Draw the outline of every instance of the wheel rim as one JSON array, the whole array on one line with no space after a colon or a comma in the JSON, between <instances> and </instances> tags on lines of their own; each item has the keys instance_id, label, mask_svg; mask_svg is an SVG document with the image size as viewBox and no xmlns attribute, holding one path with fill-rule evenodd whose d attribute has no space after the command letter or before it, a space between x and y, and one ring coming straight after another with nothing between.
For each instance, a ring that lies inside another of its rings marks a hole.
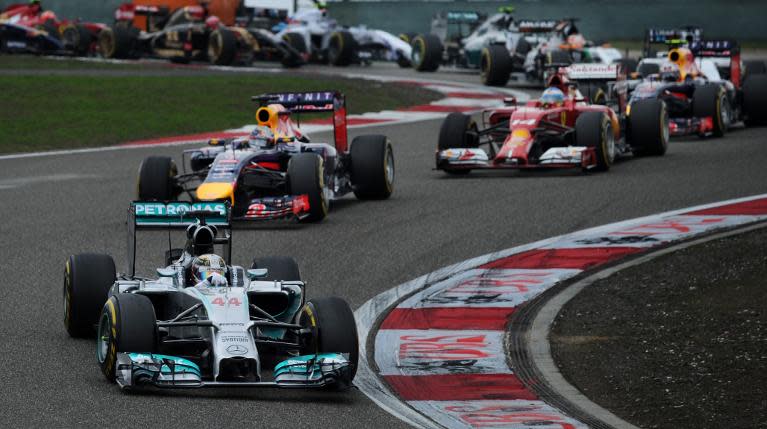
<instances>
[{"instance_id":1,"label":"wheel rim","mask_svg":"<svg viewBox=\"0 0 767 429\"><path fill-rule=\"evenodd\" d=\"M615 158L616 149L615 146L615 140L611 125L609 123L605 128L605 139L607 158L608 164L612 164Z\"/></svg>"},{"instance_id":2,"label":"wheel rim","mask_svg":"<svg viewBox=\"0 0 767 429\"><path fill-rule=\"evenodd\" d=\"M99 362L103 363L106 359L112 339L110 334L111 326L111 322L108 314L105 312L102 316L99 325L99 330L97 338L97 357Z\"/></svg>"},{"instance_id":3,"label":"wheel rim","mask_svg":"<svg viewBox=\"0 0 767 429\"><path fill-rule=\"evenodd\" d=\"M390 146L387 145L387 153L385 159L385 176L387 188L390 192L393 186L395 172L394 165L393 151L392 151Z\"/></svg>"},{"instance_id":4,"label":"wheel rim","mask_svg":"<svg viewBox=\"0 0 767 429\"><path fill-rule=\"evenodd\" d=\"M110 58L114 56L114 39L112 31L105 31L103 37L101 37L101 41L100 45L102 56Z\"/></svg>"},{"instance_id":5,"label":"wheel rim","mask_svg":"<svg viewBox=\"0 0 767 429\"><path fill-rule=\"evenodd\" d=\"M220 55L221 51L222 42L220 33L216 33L210 40L209 45L209 55L212 61L217 61Z\"/></svg>"},{"instance_id":6,"label":"wheel rim","mask_svg":"<svg viewBox=\"0 0 767 429\"><path fill-rule=\"evenodd\" d=\"M480 72L482 81L486 83L487 81L488 71L490 66L489 64L490 62L489 53L487 50L483 50L482 53L480 65Z\"/></svg>"},{"instance_id":7,"label":"wheel rim","mask_svg":"<svg viewBox=\"0 0 767 429\"><path fill-rule=\"evenodd\" d=\"M422 50L424 50L423 46L424 44L420 38L415 40L416 47L412 51L412 60L414 64L418 67L422 64L423 56Z\"/></svg>"},{"instance_id":8,"label":"wheel rim","mask_svg":"<svg viewBox=\"0 0 767 429\"><path fill-rule=\"evenodd\" d=\"M720 97L720 102L719 104L721 129L724 130L729 126L730 118L730 114L729 110L726 96Z\"/></svg>"}]
</instances>

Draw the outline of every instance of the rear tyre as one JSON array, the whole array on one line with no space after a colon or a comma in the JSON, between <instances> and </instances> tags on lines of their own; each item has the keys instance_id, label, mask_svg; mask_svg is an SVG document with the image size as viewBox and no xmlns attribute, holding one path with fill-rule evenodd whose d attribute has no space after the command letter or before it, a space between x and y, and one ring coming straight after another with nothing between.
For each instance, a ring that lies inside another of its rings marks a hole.
<instances>
[{"instance_id":1,"label":"rear tyre","mask_svg":"<svg viewBox=\"0 0 767 429\"><path fill-rule=\"evenodd\" d=\"M613 131L610 119L607 115L601 112L585 112L580 114L575 123L575 128L576 146L593 147L596 155L596 171L608 171L615 159L615 145Z\"/></svg>"},{"instance_id":2,"label":"rear tyre","mask_svg":"<svg viewBox=\"0 0 767 429\"><path fill-rule=\"evenodd\" d=\"M103 307L99 321L97 341L97 358L103 374L108 381L114 381L116 377L117 352L146 353L156 353L158 346L158 334L155 311L150 299L144 295L120 293L111 297Z\"/></svg>"},{"instance_id":3,"label":"rear tyre","mask_svg":"<svg viewBox=\"0 0 767 429\"><path fill-rule=\"evenodd\" d=\"M742 88L743 98L743 110L745 117L745 122L747 126L752 126L767 125L767 110L764 109L767 104L767 75L751 75L744 83Z\"/></svg>"},{"instance_id":4,"label":"rear tyre","mask_svg":"<svg viewBox=\"0 0 767 429\"><path fill-rule=\"evenodd\" d=\"M225 28L220 28L213 31L210 35L208 41L208 57L211 63L224 66L231 65L235 60L237 52L237 41L235 33Z\"/></svg>"},{"instance_id":5,"label":"rear tyre","mask_svg":"<svg viewBox=\"0 0 767 429\"><path fill-rule=\"evenodd\" d=\"M717 137L722 137L728 125L729 120L727 106L727 102L724 88L717 84L706 84L697 88L694 93L692 103L693 115L698 118L711 117L713 125L712 134Z\"/></svg>"},{"instance_id":6,"label":"rear tyre","mask_svg":"<svg viewBox=\"0 0 767 429\"><path fill-rule=\"evenodd\" d=\"M489 86L504 86L508 83L512 69L512 61L508 51L504 45L491 45L482 49L480 61L480 74L483 84Z\"/></svg>"},{"instance_id":7,"label":"rear tyre","mask_svg":"<svg viewBox=\"0 0 767 429\"><path fill-rule=\"evenodd\" d=\"M623 67L623 71L627 76L637 71L638 63L637 59L631 58L622 58L614 61L615 64L621 64Z\"/></svg>"},{"instance_id":8,"label":"rear tyre","mask_svg":"<svg viewBox=\"0 0 767 429\"><path fill-rule=\"evenodd\" d=\"M349 353L349 361L352 365L349 381L353 380L357 369L359 358L359 349L356 325L353 313L347 302L336 296L310 300L304 307L299 316L299 324L312 330L312 340L301 349L301 354L330 353Z\"/></svg>"},{"instance_id":9,"label":"rear tyre","mask_svg":"<svg viewBox=\"0 0 767 429\"><path fill-rule=\"evenodd\" d=\"M313 222L317 222L323 220L327 215L329 209L329 205L324 192L324 166L323 160L319 155L312 153L300 153L292 157L289 162L287 170L290 192L293 195L308 195L309 203L309 215L302 221Z\"/></svg>"},{"instance_id":10,"label":"rear tyre","mask_svg":"<svg viewBox=\"0 0 767 429\"><path fill-rule=\"evenodd\" d=\"M79 254L70 256L65 266L65 275L63 292L64 308L64 326L71 337L92 337L95 332L95 326L99 320L99 313L107 299L109 290L115 282L116 276L115 264L111 256L99 254Z\"/></svg>"},{"instance_id":11,"label":"rear tyre","mask_svg":"<svg viewBox=\"0 0 767 429\"><path fill-rule=\"evenodd\" d=\"M262 279L269 281L301 281L300 271L297 263L292 257L280 256L272 256L266 257L254 258L251 268L256 269L268 269L267 275Z\"/></svg>"},{"instance_id":12,"label":"rear tyre","mask_svg":"<svg viewBox=\"0 0 767 429\"><path fill-rule=\"evenodd\" d=\"M446 117L441 126L438 141L438 152L452 148L475 148L479 147L476 134L470 134L477 131L477 125L471 117L465 114L458 112L453 112ZM448 174L459 175L469 174L470 169L457 169L443 168ZM437 165L438 169L441 166Z\"/></svg>"},{"instance_id":13,"label":"rear tyre","mask_svg":"<svg viewBox=\"0 0 767 429\"><path fill-rule=\"evenodd\" d=\"M76 55L81 56L86 56L90 52L90 48L93 41L93 36L89 30L84 26L80 24L69 24L61 29L61 37L64 45Z\"/></svg>"},{"instance_id":14,"label":"rear tyre","mask_svg":"<svg viewBox=\"0 0 767 429\"><path fill-rule=\"evenodd\" d=\"M137 186L137 191L138 199L143 200L151 200L168 201L173 199L178 195L175 177L177 174L177 167L170 157L160 156L150 156L143 161L139 169L139 178Z\"/></svg>"},{"instance_id":15,"label":"rear tyre","mask_svg":"<svg viewBox=\"0 0 767 429\"><path fill-rule=\"evenodd\" d=\"M665 154L668 146L669 136L668 113L664 102L657 99L646 99L632 103L628 127L628 138L634 154L642 156L661 156Z\"/></svg>"},{"instance_id":16,"label":"rear tyre","mask_svg":"<svg viewBox=\"0 0 767 429\"><path fill-rule=\"evenodd\" d=\"M331 65L338 66L347 66L353 62L356 49L356 41L350 32L346 31L339 31L331 34L328 46L328 59Z\"/></svg>"},{"instance_id":17,"label":"rear tyre","mask_svg":"<svg viewBox=\"0 0 767 429\"><path fill-rule=\"evenodd\" d=\"M353 138L350 150L351 162L351 180L355 196L359 199L388 199L392 193L394 188L395 165L392 146L387 137L382 135L365 135Z\"/></svg>"},{"instance_id":18,"label":"rear tyre","mask_svg":"<svg viewBox=\"0 0 767 429\"><path fill-rule=\"evenodd\" d=\"M418 71L425 72L431 72L435 71L439 68L442 58L443 46L441 40L437 36L430 34L425 35L418 35L414 37L411 43L412 48L411 61L413 68Z\"/></svg>"},{"instance_id":19,"label":"rear tyre","mask_svg":"<svg viewBox=\"0 0 767 429\"><path fill-rule=\"evenodd\" d=\"M592 82L587 82L580 88L579 88L582 94L587 101L592 104L603 105L607 105L607 89L605 85L600 83Z\"/></svg>"},{"instance_id":20,"label":"rear tyre","mask_svg":"<svg viewBox=\"0 0 767 429\"><path fill-rule=\"evenodd\" d=\"M102 57L113 59L124 59L132 56L136 39L134 31L129 27L119 25L114 27L107 27L102 30L99 35L98 44Z\"/></svg>"}]
</instances>

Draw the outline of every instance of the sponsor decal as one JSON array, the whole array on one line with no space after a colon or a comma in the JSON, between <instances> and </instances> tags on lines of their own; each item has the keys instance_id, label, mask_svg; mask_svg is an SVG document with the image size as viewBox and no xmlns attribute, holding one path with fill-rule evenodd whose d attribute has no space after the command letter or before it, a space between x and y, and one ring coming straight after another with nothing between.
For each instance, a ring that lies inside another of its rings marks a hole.
<instances>
[{"instance_id":1,"label":"sponsor decal","mask_svg":"<svg viewBox=\"0 0 767 429\"><path fill-rule=\"evenodd\" d=\"M244 336L224 336L220 337L220 342L225 343L248 343L250 342L248 338Z\"/></svg>"},{"instance_id":2,"label":"sponsor decal","mask_svg":"<svg viewBox=\"0 0 767 429\"><path fill-rule=\"evenodd\" d=\"M234 344L227 347L226 350L229 354L236 355L244 355L248 353L248 348L238 344Z\"/></svg>"},{"instance_id":3,"label":"sponsor decal","mask_svg":"<svg viewBox=\"0 0 767 429\"><path fill-rule=\"evenodd\" d=\"M136 202L134 206L136 216L181 216L190 211L215 211L222 215L226 215L226 205L222 203L208 202L191 203L181 202L175 202L166 204L160 203Z\"/></svg>"}]
</instances>

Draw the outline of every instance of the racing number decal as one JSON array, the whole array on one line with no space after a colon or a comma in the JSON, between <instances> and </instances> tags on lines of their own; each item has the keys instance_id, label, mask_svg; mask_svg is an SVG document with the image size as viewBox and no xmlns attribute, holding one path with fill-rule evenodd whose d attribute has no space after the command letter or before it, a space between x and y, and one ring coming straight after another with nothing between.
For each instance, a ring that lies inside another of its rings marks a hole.
<instances>
[{"instance_id":1,"label":"racing number decal","mask_svg":"<svg viewBox=\"0 0 767 429\"><path fill-rule=\"evenodd\" d=\"M239 306L243 303L238 298L234 297L229 299L228 302L224 300L224 298L219 296L212 301L212 304L220 306L224 306L228 303L231 306Z\"/></svg>"}]
</instances>

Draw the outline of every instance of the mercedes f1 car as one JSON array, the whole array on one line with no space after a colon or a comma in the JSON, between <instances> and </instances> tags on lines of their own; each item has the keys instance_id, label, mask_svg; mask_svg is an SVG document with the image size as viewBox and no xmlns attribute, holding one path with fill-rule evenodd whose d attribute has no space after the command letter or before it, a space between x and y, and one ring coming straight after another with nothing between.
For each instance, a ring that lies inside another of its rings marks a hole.
<instances>
[{"instance_id":1,"label":"mercedes f1 car","mask_svg":"<svg viewBox=\"0 0 767 429\"><path fill-rule=\"evenodd\" d=\"M346 66L352 64L368 64L372 61L394 61L401 67L410 67L411 45L397 36L384 31L360 26L345 27L339 24L333 19L327 16L326 9L318 8L300 9L292 16L287 24L278 29L277 36L283 39L298 51L303 53L306 60L319 63L329 63L336 66Z\"/></svg>"},{"instance_id":2,"label":"mercedes f1 car","mask_svg":"<svg viewBox=\"0 0 767 429\"><path fill-rule=\"evenodd\" d=\"M622 65L576 64L566 68L562 67L548 79L548 88L540 100L532 100L523 106L517 106L515 98L509 99L507 107L483 111L483 129L479 129L471 117L460 113L451 113L441 126L436 154L436 168L451 174L464 174L475 169L579 168L585 170L608 170L617 158L630 155L662 155L666 152L668 140L668 116L665 104L657 99L645 100L634 106L630 118L620 115L626 104L625 76L621 72ZM615 106L590 104L578 88L594 83L608 84Z\"/></svg>"},{"instance_id":3,"label":"mercedes f1 car","mask_svg":"<svg viewBox=\"0 0 767 429\"><path fill-rule=\"evenodd\" d=\"M689 135L710 136L722 136L731 125L742 120L747 124L763 124L767 119L764 108L767 103L767 79L764 62L741 62L738 44L728 40L699 40L691 42L685 39L668 41L674 46L663 59L643 59L639 67L646 71L649 65L656 65L657 72L649 74L640 81L631 85L632 89L627 114L632 114L635 103L649 99L661 99L667 106L670 118L670 132L672 136Z\"/></svg>"},{"instance_id":4,"label":"mercedes f1 car","mask_svg":"<svg viewBox=\"0 0 767 429\"><path fill-rule=\"evenodd\" d=\"M123 389L162 388L245 387L316 388L344 389L351 385L358 362L358 344L354 315L344 299L334 297L306 300L306 284L302 281L298 266L291 257L256 257L249 269L231 264L231 233L227 203L135 202L130 205L128 224L130 229L128 268L126 274L117 274L111 256L98 254L79 254L70 256L65 267L64 296L64 325L71 337L90 337L97 332L96 355L103 375ZM166 264L152 278L136 275L136 229L187 229L185 247L166 251Z\"/></svg>"},{"instance_id":5,"label":"mercedes f1 car","mask_svg":"<svg viewBox=\"0 0 767 429\"><path fill-rule=\"evenodd\" d=\"M575 25L576 19L569 18L560 20L534 21L519 21L517 31L509 32L507 40L503 43L494 43L483 48L480 61L480 72L482 81L485 85L502 86L508 82L514 72L522 73L524 80L543 83L547 81L546 71L556 64L588 63L609 64L626 62L619 50L606 44L601 45L586 40Z\"/></svg>"},{"instance_id":6,"label":"mercedes f1 car","mask_svg":"<svg viewBox=\"0 0 767 429\"><path fill-rule=\"evenodd\" d=\"M102 30L107 27L103 24L59 19L55 13L49 10L44 10L38 1L34 1L28 4L13 4L4 9L0 15L0 51L5 52L64 55L90 55L96 52L96 42Z\"/></svg>"},{"instance_id":7,"label":"mercedes f1 car","mask_svg":"<svg viewBox=\"0 0 767 429\"><path fill-rule=\"evenodd\" d=\"M256 114L257 125L249 137L229 140L212 139L206 147L185 151L181 175L171 158L153 156L144 160L139 170L138 199L171 200L184 193L196 201L228 201L232 203L235 218L241 220L260 220L294 218L304 221L321 221L327 214L330 202L352 192L360 199L386 199L392 194L394 179L394 158L392 146L387 137L382 135L366 135L355 137L348 146L345 99L343 95L334 91L267 94L252 98L260 104ZM302 112L333 112L334 144L311 142L308 135L302 132L293 117Z\"/></svg>"},{"instance_id":8,"label":"mercedes f1 car","mask_svg":"<svg viewBox=\"0 0 767 429\"><path fill-rule=\"evenodd\" d=\"M249 64L255 60L277 60L287 67L301 66L303 60L299 52L267 30L255 28L227 27L215 16L209 14L206 2L201 1L200 5L182 7L172 12L165 7L138 5L127 3L120 6L115 13L116 24L103 31L99 38L99 44L102 55L107 58L136 58L146 56L151 56L169 59L174 62L185 63L192 61L207 61L216 65ZM136 16L146 16L146 32L132 25Z\"/></svg>"}]
</instances>

